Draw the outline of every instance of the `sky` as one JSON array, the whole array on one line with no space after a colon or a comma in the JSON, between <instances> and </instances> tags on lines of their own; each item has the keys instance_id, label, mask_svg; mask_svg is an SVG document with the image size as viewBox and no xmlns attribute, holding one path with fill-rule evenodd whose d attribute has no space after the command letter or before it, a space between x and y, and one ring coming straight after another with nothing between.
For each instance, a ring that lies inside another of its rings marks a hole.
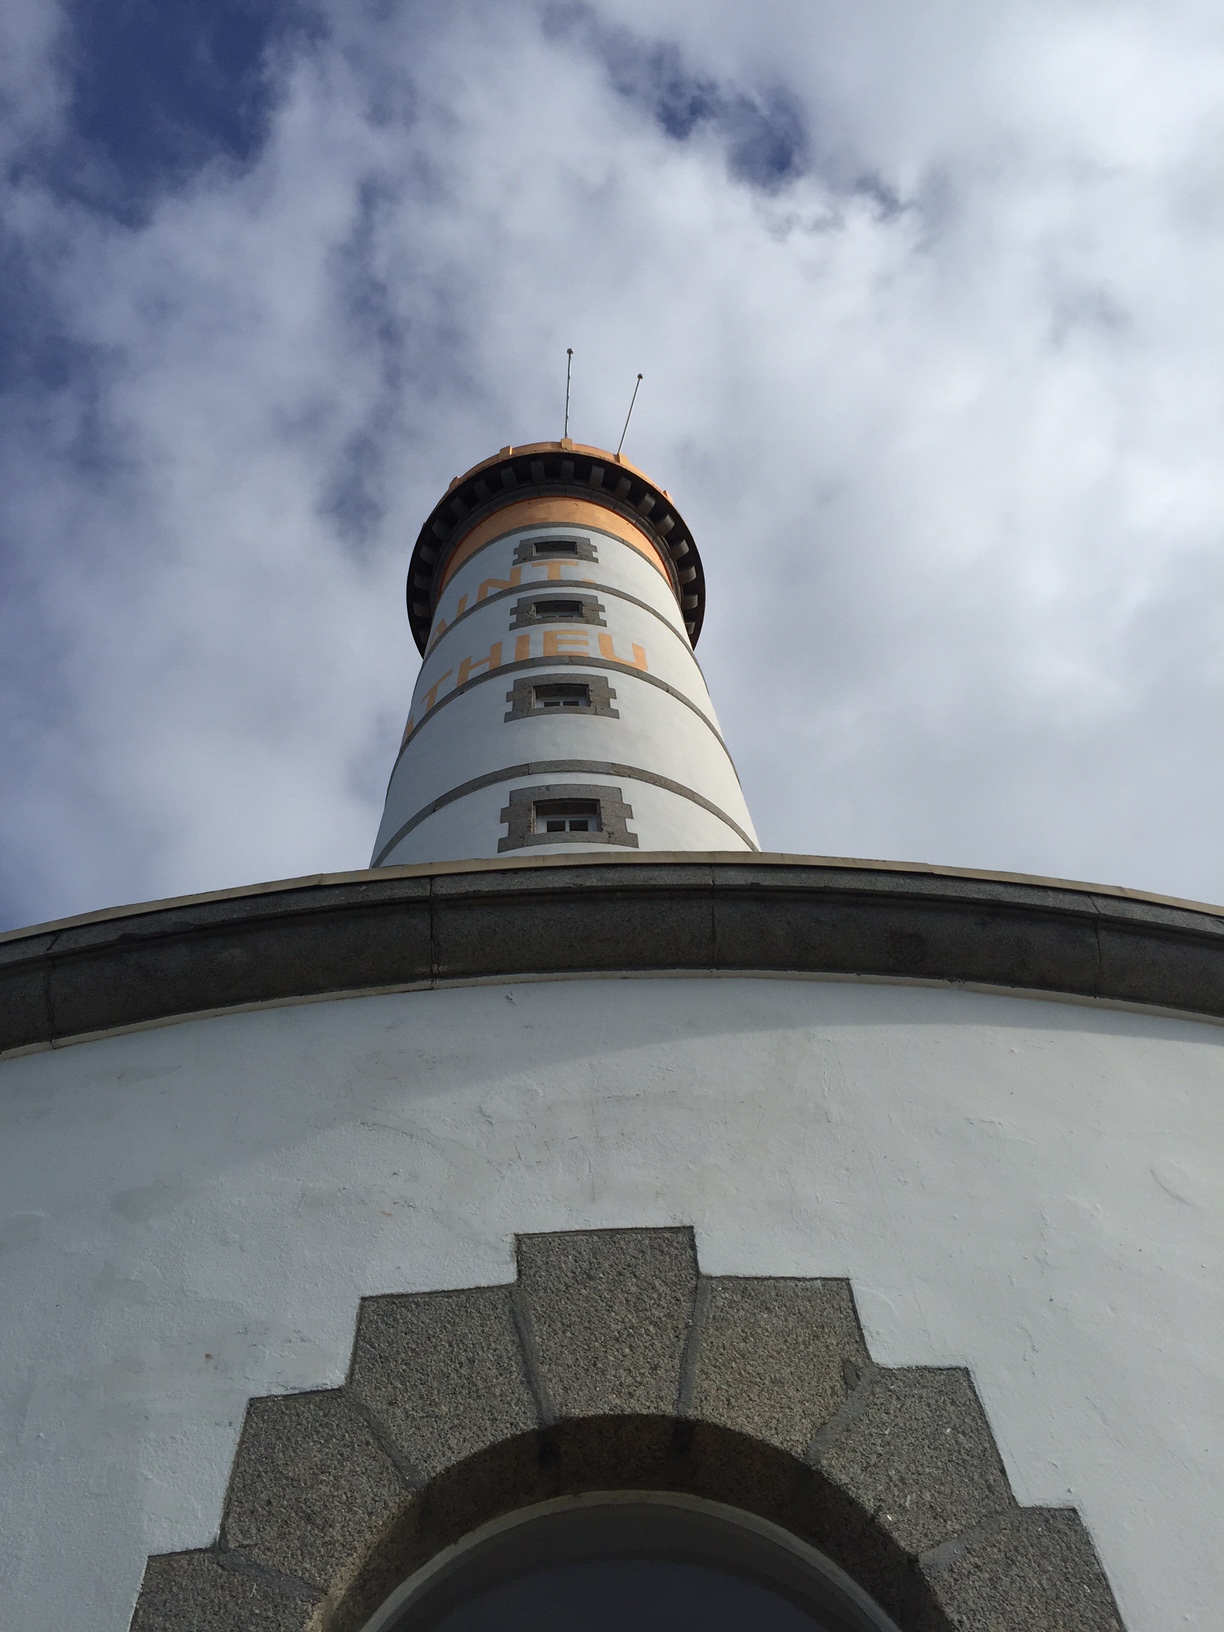
<instances>
[{"instance_id":1,"label":"sky","mask_svg":"<svg viewBox=\"0 0 1224 1632\"><path fill-rule=\"evenodd\" d=\"M7 0L0 41L0 928L147 899L367 865L417 665L402 594L411 542L450 478L503 446L560 435L567 345L574 347L573 436L614 447L636 373L645 377L624 451L677 499L707 565L708 613L699 653L765 849L1048 874L1224 902L1224 383L1224 10L1216 0L649 0L567 3L382 0Z\"/></svg>"}]
</instances>

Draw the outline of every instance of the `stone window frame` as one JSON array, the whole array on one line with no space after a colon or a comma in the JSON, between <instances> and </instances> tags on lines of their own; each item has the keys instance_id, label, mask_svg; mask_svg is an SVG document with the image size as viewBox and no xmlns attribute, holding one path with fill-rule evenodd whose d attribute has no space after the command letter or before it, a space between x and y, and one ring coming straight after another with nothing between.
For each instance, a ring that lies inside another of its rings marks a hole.
<instances>
[{"instance_id":1,"label":"stone window frame","mask_svg":"<svg viewBox=\"0 0 1224 1632\"><path fill-rule=\"evenodd\" d=\"M603 844L632 848L639 847L639 837L628 830L627 821L633 818L633 808L624 801L621 787L605 784L549 783L511 790L508 804L501 810L499 820L507 824L507 833L498 842L499 853L522 848L562 844ZM540 800L593 801L599 805L600 831L573 833L538 833L534 831L534 806Z\"/></svg>"},{"instance_id":2,"label":"stone window frame","mask_svg":"<svg viewBox=\"0 0 1224 1632\"><path fill-rule=\"evenodd\" d=\"M598 561L597 545L589 536L568 535L564 537L548 538L531 538L522 540L517 544L513 559L515 565L529 564L534 561L552 559L577 560L594 563ZM575 544L576 550L560 549L555 546Z\"/></svg>"},{"instance_id":3,"label":"stone window frame","mask_svg":"<svg viewBox=\"0 0 1224 1632\"><path fill-rule=\"evenodd\" d=\"M504 721L541 717L584 718L595 716L620 719L619 711L613 706L618 694L605 675L595 674L545 673L517 678L506 695L506 700L511 706L504 716ZM571 710L554 710L538 706L535 700L536 687L550 684L577 684L587 686L590 706Z\"/></svg>"},{"instance_id":4,"label":"stone window frame","mask_svg":"<svg viewBox=\"0 0 1224 1632\"><path fill-rule=\"evenodd\" d=\"M550 587L534 594L520 597L515 603L509 629L512 631L559 623L581 624L607 627L605 608L597 595L578 592L568 592L565 586L554 588ZM536 606L550 602L578 604L578 613L559 613L554 616L537 614Z\"/></svg>"},{"instance_id":5,"label":"stone window frame","mask_svg":"<svg viewBox=\"0 0 1224 1632\"><path fill-rule=\"evenodd\" d=\"M703 1275L691 1228L643 1228L522 1235L516 1239L516 1279L510 1284L362 1298L347 1378L339 1388L251 1399L239 1438L217 1540L211 1547L149 1558L130 1632L360 1632L408 1579L445 1550L500 1517L558 1497L603 1491L672 1492L723 1504L782 1528L829 1559L907 1632L1123 1632L1116 1601L1076 1509L1018 1505L969 1372L962 1367L882 1366L871 1360L848 1279Z\"/></svg>"}]
</instances>

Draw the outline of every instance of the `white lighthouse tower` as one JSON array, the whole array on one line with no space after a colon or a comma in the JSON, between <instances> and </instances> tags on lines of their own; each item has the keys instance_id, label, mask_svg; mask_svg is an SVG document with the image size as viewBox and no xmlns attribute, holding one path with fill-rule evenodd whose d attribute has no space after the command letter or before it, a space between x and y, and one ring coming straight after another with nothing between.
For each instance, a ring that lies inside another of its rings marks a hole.
<instances>
[{"instance_id":1,"label":"white lighthouse tower","mask_svg":"<svg viewBox=\"0 0 1224 1632\"><path fill-rule=\"evenodd\" d=\"M695 657L706 590L697 546L668 492L620 458L566 441L506 448L453 482L423 526L409 565L409 620L423 659L370 868L118 908L0 936L0 1619L8 1632L624 1632L1151 1632L1219 1626L1224 1576L1224 910L1120 889L910 864L762 853Z\"/></svg>"},{"instance_id":2,"label":"white lighthouse tower","mask_svg":"<svg viewBox=\"0 0 1224 1632\"><path fill-rule=\"evenodd\" d=\"M504 449L454 482L420 532L409 574L409 617L424 658L371 865L498 856L518 851L729 851L758 849L741 788L693 650L704 614L704 579L696 546L669 495L620 457L567 441Z\"/></svg>"}]
</instances>

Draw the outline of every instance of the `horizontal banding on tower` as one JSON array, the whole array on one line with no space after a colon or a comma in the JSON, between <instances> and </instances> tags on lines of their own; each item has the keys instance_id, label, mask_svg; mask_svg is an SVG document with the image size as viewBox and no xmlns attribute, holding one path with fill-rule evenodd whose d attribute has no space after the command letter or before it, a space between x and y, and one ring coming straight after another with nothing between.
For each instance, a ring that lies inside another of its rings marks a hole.
<instances>
[{"instance_id":1,"label":"horizontal banding on tower","mask_svg":"<svg viewBox=\"0 0 1224 1632\"><path fill-rule=\"evenodd\" d=\"M644 849L664 851L758 848L752 821L693 648L704 604L704 583L695 546L666 492L615 455L566 442L507 449L454 481L421 531L410 572L409 603L414 635L423 655L373 851L375 866L493 857L516 845L562 844L572 850ZM564 816L544 810L545 795L524 806L525 790L501 786L519 766L579 767L598 788L584 796L590 808ZM632 814L614 820L628 768L632 768ZM517 705L506 713L508 683L519 685ZM618 689L615 710L602 701L608 688Z\"/></svg>"}]
</instances>

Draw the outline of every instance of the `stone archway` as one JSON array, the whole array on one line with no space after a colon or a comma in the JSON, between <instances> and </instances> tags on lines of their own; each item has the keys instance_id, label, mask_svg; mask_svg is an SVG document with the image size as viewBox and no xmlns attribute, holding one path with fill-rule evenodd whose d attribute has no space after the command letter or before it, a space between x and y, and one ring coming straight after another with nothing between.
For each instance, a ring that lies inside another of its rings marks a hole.
<instances>
[{"instance_id":1,"label":"stone archway","mask_svg":"<svg viewBox=\"0 0 1224 1632\"><path fill-rule=\"evenodd\" d=\"M968 1373L960 1368L876 1367L866 1351L848 1280L702 1277L689 1229L642 1229L520 1237L514 1285L366 1298L361 1304L349 1376L339 1389L251 1400L239 1443L217 1543L210 1549L151 1557L132 1623L133 1632L357 1632L387 1594L430 1557L492 1517L560 1494L601 1489L676 1490L725 1502L780 1524L830 1556L909 1632L1121 1632L1121 1619L1089 1538L1075 1510L1018 1507Z\"/></svg>"}]
</instances>

